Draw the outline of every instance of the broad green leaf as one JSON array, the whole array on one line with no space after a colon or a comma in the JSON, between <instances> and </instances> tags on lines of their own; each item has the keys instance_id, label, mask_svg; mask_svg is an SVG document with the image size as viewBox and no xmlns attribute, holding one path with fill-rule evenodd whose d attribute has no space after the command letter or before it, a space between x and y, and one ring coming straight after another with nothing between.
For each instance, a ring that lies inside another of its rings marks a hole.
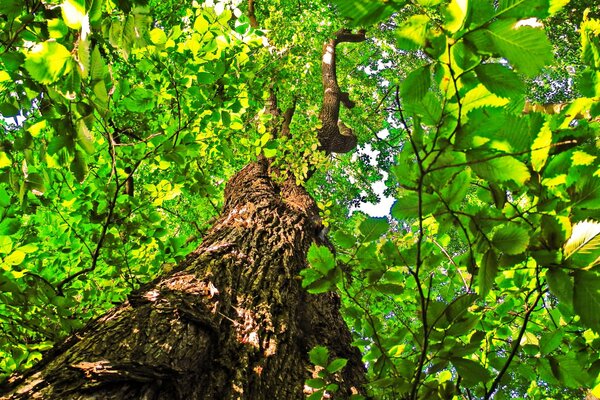
<instances>
[{"instance_id":1,"label":"broad green leaf","mask_svg":"<svg viewBox=\"0 0 600 400\"><path fill-rule=\"evenodd\" d=\"M393 2L380 1L376 0L369 1L357 0L333 0L333 3L342 15L350 19L350 27L363 26L369 26L388 17L405 3L405 1L397 0Z\"/></svg>"},{"instance_id":2,"label":"broad green leaf","mask_svg":"<svg viewBox=\"0 0 600 400\"><path fill-rule=\"evenodd\" d=\"M22 251L18 250L14 250L11 254L4 258L4 262L7 264L12 266L19 265L24 261L26 254Z\"/></svg>"},{"instance_id":3,"label":"broad green leaf","mask_svg":"<svg viewBox=\"0 0 600 400\"><path fill-rule=\"evenodd\" d=\"M87 17L85 9L85 2L81 0L66 0L61 4L61 9L64 22L69 27L73 29L80 29L84 23L87 23Z\"/></svg>"},{"instance_id":4,"label":"broad green leaf","mask_svg":"<svg viewBox=\"0 0 600 400\"><path fill-rule=\"evenodd\" d=\"M525 19L531 17L544 18L549 15L550 1L548 0L499 0L496 16L500 16L504 18L512 17Z\"/></svg>"},{"instance_id":5,"label":"broad green leaf","mask_svg":"<svg viewBox=\"0 0 600 400\"><path fill-rule=\"evenodd\" d=\"M479 268L478 280L479 284L479 293L482 298L485 298L491 289L494 283L495 278L498 272L498 261L497 256L493 250L488 250L484 255L482 259L481 264Z\"/></svg>"},{"instance_id":6,"label":"broad green leaf","mask_svg":"<svg viewBox=\"0 0 600 400\"><path fill-rule=\"evenodd\" d=\"M473 151L467 152L467 158L470 163L471 168L480 178L496 183L512 181L518 185L522 185L530 179L530 174L529 170L525 164L513 157L507 155L495 154L487 152Z\"/></svg>"},{"instance_id":7,"label":"broad green leaf","mask_svg":"<svg viewBox=\"0 0 600 400\"><path fill-rule=\"evenodd\" d=\"M18 219L14 218L4 218L0 224L0 235L12 235L16 233L19 229L21 227L21 223Z\"/></svg>"},{"instance_id":8,"label":"broad green leaf","mask_svg":"<svg viewBox=\"0 0 600 400\"><path fill-rule=\"evenodd\" d=\"M334 360L326 367L327 372L332 373L338 372L339 371L343 369L346 365L348 361L347 359L342 358L338 358Z\"/></svg>"},{"instance_id":9,"label":"broad green leaf","mask_svg":"<svg viewBox=\"0 0 600 400\"><path fill-rule=\"evenodd\" d=\"M530 77L534 76L546 65L552 62L553 58L552 51L552 47L547 38L543 30L526 26L518 26L516 19L499 19L486 28L479 29L466 35L466 40L473 44L482 54L494 54L508 59L513 66L519 71Z\"/></svg>"},{"instance_id":10,"label":"broad green leaf","mask_svg":"<svg viewBox=\"0 0 600 400\"><path fill-rule=\"evenodd\" d=\"M429 22L429 17L422 15L413 15L401 24L396 31L396 36L398 40L398 47L403 50L414 50L425 47L427 40L427 26Z\"/></svg>"},{"instance_id":11,"label":"broad green leaf","mask_svg":"<svg viewBox=\"0 0 600 400\"><path fill-rule=\"evenodd\" d=\"M514 225L506 225L503 226L495 232L492 239L492 243L494 246L505 254L514 255L523 253L527 248L530 238L527 230L521 227Z\"/></svg>"},{"instance_id":12,"label":"broad green leaf","mask_svg":"<svg viewBox=\"0 0 600 400\"><path fill-rule=\"evenodd\" d=\"M316 378L312 379L307 379L305 382L306 385L312 388L316 389L320 389L325 387L326 385L326 383L324 379L320 378Z\"/></svg>"},{"instance_id":13,"label":"broad green leaf","mask_svg":"<svg viewBox=\"0 0 600 400\"><path fill-rule=\"evenodd\" d=\"M488 106L501 107L509 103L508 99L500 97L490 91L482 84L478 84L477 86L466 93L462 99L462 110L463 114L468 114L471 110Z\"/></svg>"},{"instance_id":14,"label":"broad green leaf","mask_svg":"<svg viewBox=\"0 0 600 400\"><path fill-rule=\"evenodd\" d=\"M123 101L123 104L127 110L134 112L145 112L150 110L154 107L156 99L155 95L152 91L139 87L133 90Z\"/></svg>"},{"instance_id":15,"label":"broad green leaf","mask_svg":"<svg viewBox=\"0 0 600 400\"><path fill-rule=\"evenodd\" d=\"M419 198L417 194L413 192L407 192L397 199L392 208L391 213L393 217L400 221L419 217ZM421 206L422 216L425 216L433 212L438 203L433 195L426 193L421 193Z\"/></svg>"},{"instance_id":16,"label":"broad green leaf","mask_svg":"<svg viewBox=\"0 0 600 400\"><path fill-rule=\"evenodd\" d=\"M429 89L431 83L430 68L428 64L411 72L403 82L401 92L402 97L405 101L416 102L421 101Z\"/></svg>"},{"instance_id":17,"label":"broad green leaf","mask_svg":"<svg viewBox=\"0 0 600 400\"><path fill-rule=\"evenodd\" d=\"M323 346L317 346L309 351L309 358L312 364L326 368L328 363L329 353L327 348Z\"/></svg>"},{"instance_id":18,"label":"broad green leaf","mask_svg":"<svg viewBox=\"0 0 600 400\"><path fill-rule=\"evenodd\" d=\"M463 383L467 386L474 386L489 381L491 377L489 371L480 364L474 361L469 359L459 358L451 358L450 360L456 369L459 376L463 379Z\"/></svg>"},{"instance_id":19,"label":"broad green leaf","mask_svg":"<svg viewBox=\"0 0 600 400\"><path fill-rule=\"evenodd\" d=\"M452 0L442 9L442 13L444 17L444 26L449 32L454 33L460 30L464 23L465 19L467 15L469 4L468 0Z\"/></svg>"},{"instance_id":20,"label":"broad green leaf","mask_svg":"<svg viewBox=\"0 0 600 400\"><path fill-rule=\"evenodd\" d=\"M372 217L367 219L360 224L359 229L361 233L364 237L363 241L368 242L373 241L379 239L382 235L388 231L390 226L389 223L385 217L379 218Z\"/></svg>"},{"instance_id":21,"label":"broad green leaf","mask_svg":"<svg viewBox=\"0 0 600 400\"><path fill-rule=\"evenodd\" d=\"M49 84L54 82L64 75L71 71L73 64L73 60L71 54L62 44L52 41L48 41L42 43L36 44L26 55L24 66L33 79L43 84Z\"/></svg>"},{"instance_id":22,"label":"broad green leaf","mask_svg":"<svg viewBox=\"0 0 600 400\"><path fill-rule=\"evenodd\" d=\"M546 276L547 281L551 292L562 302L570 306L572 305L573 297L573 281L571 277L562 269L558 268L552 268L547 271Z\"/></svg>"},{"instance_id":23,"label":"broad green leaf","mask_svg":"<svg viewBox=\"0 0 600 400\"><path fill-rule=\"evenodd\" d=\"M335 263L334 256L328 248L324 246L319 246L313 243L310 248L307 257L311 267L315 269L324 275L328 273L329 271L335 267Z\"/></svg>"},{"instance_id":24,"label":"broad green leaf","mask_svg":"<svg viewBox=\"0 0 600 400\"><path fill-rule=\"evenodd\" d=\"M500 64L492 63L487 64L482 64L476 67L475 71L482 84L492 93L504 98L510 98L519 96L524 94L526 88L521 78L514 72L505 66Z\"/></svg>"},{"instance_id":25,"label":"broad green leaf","mask_svg":"<svg viewBox=\"0 0 600 400\"><path fill-rule=\"evenodd\" d=\"M534 141L532 145L531 163L532 163L533 170L539 172L543 168L546 163L549 153L552 142L552 132L549 127L549 124L544 124L537 137Z\"/></svg>"},{"instance_id":26,"label":"broad green leaf","mask_svg":"<svg viewBox=\"0 0 600 400\"><path fill-rule=\"evenodd\" d=\"M152 42L153 43L157 45L162 45L166 43L167 39L167 37L165 33L162 29L158 28L154 28L154 29L150 31L150 38Z\"/></svg>"},{"instance_id":27,"label":"broad green leaf","mask_svg":"<svg viewBox=\"0 0 600 400\"><path fill-rule=\"evenodd\" d=\"M600 263L600 223L592 220L585 220L575 224L572 228L572 232L570 237L564 245L564 254L565 258L573 257L575 266L582 268L590 268Z\"/></svg>"},{"instance_id":28,"label":"broad green leaf","mask_svg":"<svg viewBox=\"0 0 600 400\"><path fill-rule=\"evenodd\" d=\"M559 347L561 343L564 336L564 332L561 328L556 330L545 334L540 338L540 350L542 355L546 355L552 352Z\"/></svg>"},{"instance_id":29,"label":"broad green leaf","mask_svg":"<svg viewBox=\"0 0 600 400\"><path fill-rule=\"evenodd\" d=\"M0 254L7 254L11 252L12 248L12 241L10 237L8 236L0 236Z\"/></svg>"},{"instance_id":30,"label":"broad green leaf","mask_svg":"<svg viewBox=\"0 0 600 400\"><path fill-rule=\"evenodd\" d=\"M0 152L0 168L4 168L12 165L12 163L5 152L1 151Z\"/></svg>"},{"instance_id":31,"label":"broad green leaf","mask_svg":"<svg viewBox=\"0 0 600 400\"><path fill-rule=\"evenodd\" d=\"M600 276L596 272L579 270L574 273L573 307L576 313L580 316L583 323L597 333L600 333L600 314L598 311L600 308Z\"/></svg>"}]
</instances>

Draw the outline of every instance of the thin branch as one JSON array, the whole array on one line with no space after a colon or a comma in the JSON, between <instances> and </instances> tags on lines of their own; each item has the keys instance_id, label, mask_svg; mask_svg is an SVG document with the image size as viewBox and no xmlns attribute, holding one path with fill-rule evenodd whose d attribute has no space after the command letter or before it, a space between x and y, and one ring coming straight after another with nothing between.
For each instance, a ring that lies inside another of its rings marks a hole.
<instances>
[{"instance_id":1,"label":"thin branch","mask_svg":"<svg viewBox=\"0 0 600 400\"><path fill-rule=\"evenodd\" d=\"M538 295L533 304L527 309L525 314L523 323L517 337L513 343L513 347L504 365L499 373L494 380L490 388L485 395L484 400L489 400L498 388L500 382L507 371L518 350L520 346L520 343L524 335L531 315L535 309L538 303L542 296L542 293L538 293ZM532 293L534 293L530 292L527 297Z\"/></svg>"}]
</instances>

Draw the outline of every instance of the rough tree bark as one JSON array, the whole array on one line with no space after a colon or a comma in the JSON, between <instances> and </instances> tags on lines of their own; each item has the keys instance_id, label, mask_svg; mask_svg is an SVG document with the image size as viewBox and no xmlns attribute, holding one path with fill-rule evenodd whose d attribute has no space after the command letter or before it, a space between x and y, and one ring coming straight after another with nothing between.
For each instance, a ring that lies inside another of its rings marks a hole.
<instances>
[{"instance_id":1,"label":"rough tree bark","mask_svg":"<svg viewBox=\"0 0 600 400\"><path fill-rule=\"evenodd\" d=\"M313 377L307 352L316 345L327 346L331 356L348 358L348 365L334 377L340 388L334 395L342 399L361 392L364 370L359 352L351 346L351 336L339 312L339 300L335 294L310 295L302 289L298 273L307 266L306 255L311 242L318 241L322 226L316 204L307 192L291 178L279 184L272 180L268 160L261 158L240 171L226 185L223 214L195 251L176 270L133 293L127 302L111 310L72 336L46 356L41 363L22 376L12 377L1 391L7 399L304 399L304 380ZM364 32L354 35L343 29L325 47L323 64L324 106L321 115L323 127L319 133L322 148L328 152L350 151L356 144L356 138L338 130L339 104L350 100L339 89L335 75L335 46L341 41L364 41ZM282 130L288 135L293 109L284 115Z\"/></svg>"}]
</instances>

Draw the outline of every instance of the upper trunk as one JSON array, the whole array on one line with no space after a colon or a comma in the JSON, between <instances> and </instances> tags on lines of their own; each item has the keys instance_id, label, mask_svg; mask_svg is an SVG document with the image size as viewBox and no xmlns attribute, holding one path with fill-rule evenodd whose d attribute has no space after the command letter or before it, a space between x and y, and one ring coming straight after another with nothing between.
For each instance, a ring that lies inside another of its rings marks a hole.
<instances>
[{"instance_id":1,"label":"upper trunk","mask_svg":"<svg viewBox=\"0 0 600 400\"><path fill-rule=\"evenodd\" d=\"M202 243L177 270L132 294L127 302L104 315L70 338L24 377L13 378L6 389L6 399L42 398L47 399L236 399L298 399L303 397L304 380L312 377L307 352L315 345L327 346L332 357L348 358L348 364L335 381L341 386L337 393L343 399L356 392L363 379L363 368L358 351L350 346L351 337L339 313L339 302L335 295L309 295L302 289L298 273L306 264L306 253L321 227L318 210L310 196L290 180L278 185L269 177L267 161L261 160L246 167L230 180L225 191L226 200L222 215Z\"/></svg>"}]
</instances>

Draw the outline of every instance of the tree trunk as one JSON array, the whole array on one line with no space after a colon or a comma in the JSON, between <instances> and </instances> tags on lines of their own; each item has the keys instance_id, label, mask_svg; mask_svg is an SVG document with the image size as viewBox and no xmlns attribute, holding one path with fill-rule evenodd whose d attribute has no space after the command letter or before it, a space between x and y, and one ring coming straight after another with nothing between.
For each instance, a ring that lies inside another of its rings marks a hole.
<instances>
[{"instance_id":1,"label":"tree trunk","mask_svg":"<svg viewBox=\"0 0 600 400\"><path fill-rule=\"evenodd\" d=\"M67 340L24 376L12 378L3 391L5 399L298 399L304 398L304 381L314 376L307 352L317 344L327 347L332 358L340 357L348 359L348 365L333 378L340 387L334 396L347 399L352 393L360 392L365 373L358 350L350 346L350 334L339 313L339 301L335 294L309 295L302 289L298 273L306 264L306 252L322 227L315 203L303 188L289 180L279 185L270 178L267 161L262 159L247 166L229 181L225 193L225 205L222 215L201 244L177 270L136 291L126 303L113 309Z\"/></svg>"}]
</instances>

